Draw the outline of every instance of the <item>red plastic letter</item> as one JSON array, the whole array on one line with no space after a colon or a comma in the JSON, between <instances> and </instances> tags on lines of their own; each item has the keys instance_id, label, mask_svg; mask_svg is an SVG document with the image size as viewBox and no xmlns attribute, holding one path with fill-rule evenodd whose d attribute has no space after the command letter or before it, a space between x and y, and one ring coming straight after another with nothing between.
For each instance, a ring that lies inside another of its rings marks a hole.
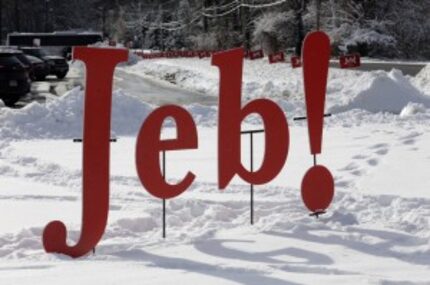
<instances>
[{"instance_id":1,"label":"red plastic letter","mask_svg":"<svg viewBox=\"0 0 430 285\"><path fill-rule=\"evenodd\" d=\"M43 245L47 252L64 254L76 258L84 255L95 247L103 235L106 225L109 206L109 163L111 108L113 72L117 64L127 60L129 51L121 49L109 49L78 47L74 49L74 59L81 59L86 64L86 83L83 140L83 209L81 234L80 239L76 245L71 247L66 242L67 234L65 225L59 221L54 221L48 224L43 233Z\"/></svg>"},{"instance_id":2,"label":"red plastic letter","mask_svg":"<svg viewBox=\"0 0 430 285\"><path fill-rule=\"evenodd\" d=\"M160 164L159 155L160 151L167 150L194 149L198 148L198 143L196 127L192 117L186 110L178 106L168 105L159 108L150 114L143 124L138 136L136 148L136 165L139 177L142 183L149 193L156 197L163 199L169 199L177 196L184 192L192 183L196 176L192 173L188 172L185 178L179 183L175 185L171 185L166 182L160 170ZM170 116L176 122L177 130L177 139L160 140L161 131L164 120Z\"/></svg>"},{"instance_id":3,"label":"red plastic letter","mask_svg":"<svg viewBox=\"0 0 430 285\"><path fill-rule=\"evenodd\" d=\"M284 114L277 104L272 101L265 99L258 99L248 103L245 107L241 108L241 88L242 82L243 60L244 53L242 49L234 49L229 51L218 53L213 56L212 64L218 67L220 71L220 79L218 147L219 157L218 167L219 175L218 173L219 188L224 189L236 174L246 181L253 184L261 184L269 182L278 175L285 163L287 157L289 146L289 131L287 122ZM265 155L260 169L255 172L246 171L241 162L240 146L241 142L241 123L246 117L253 113L259 114L263 121L265 129Z\"/></svg>"}]
</instances>

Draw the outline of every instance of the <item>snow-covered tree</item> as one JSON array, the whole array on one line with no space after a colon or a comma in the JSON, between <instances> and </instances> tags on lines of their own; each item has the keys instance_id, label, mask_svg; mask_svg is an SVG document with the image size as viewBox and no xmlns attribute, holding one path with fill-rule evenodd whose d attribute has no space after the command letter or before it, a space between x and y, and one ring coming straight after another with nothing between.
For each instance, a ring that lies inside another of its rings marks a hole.
<instances>
[{"instance_id":1,"label":"snow-covered tree","mask_svg":"<svg viewBox=\"0 0 430 285\"><path fill-rule=\"evenodd\" d=\"M272 12L266 13L259 17L255 22L255 29L253 33L253 41L255 45L259 45L264 49L265 53L271 53L276 52L283 48L294 46L295 42L296 24L296 19L292 10L288 12Z\"/></svg>"}]
</instances>

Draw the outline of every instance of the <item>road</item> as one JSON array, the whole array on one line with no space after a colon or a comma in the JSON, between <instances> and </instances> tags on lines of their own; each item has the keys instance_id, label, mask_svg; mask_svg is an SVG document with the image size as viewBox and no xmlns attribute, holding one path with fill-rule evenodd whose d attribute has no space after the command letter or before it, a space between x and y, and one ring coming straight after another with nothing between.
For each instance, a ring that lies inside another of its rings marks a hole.
<instances>
[{"instance_id":1,"label":"road","mask_svg":"<svg viewBox=\"0 0 430 285\"><path fill-rule=\"evenodd\" d=\"M187 104L198 103L204 105L214 105L218 102L216 97L206 95L197 93L159 82L130 73L126 72L120 68L117 68L114 76L114 89L122 89L129 95L137 97L148 103L157 105L174 104ZM45 81L33 82L31 92L25 96L16 104L15 108L21 108L34 101L41 103L45 103L62 95L76 86L83 86L84 79L81 72L74 70L64 79L60 80L50 76Z\"/></svg>"},{"instance_id":2,"label":"road","mask_svg":"<svg viewBox=\"0 0 430 285\"><path fill-rule=\"evenodd\" d=\"M171 86L148 79L141 76L126 72L119 67L115 72L115 76L114 87L122 89L128 94L139 98L149 103L157 105L172 104L188 104L197 103L205 105L212 105L217 104L218 100L216 97L189 91L184 89L181 89L175 86Z\"/></svg>"}]
</instances>

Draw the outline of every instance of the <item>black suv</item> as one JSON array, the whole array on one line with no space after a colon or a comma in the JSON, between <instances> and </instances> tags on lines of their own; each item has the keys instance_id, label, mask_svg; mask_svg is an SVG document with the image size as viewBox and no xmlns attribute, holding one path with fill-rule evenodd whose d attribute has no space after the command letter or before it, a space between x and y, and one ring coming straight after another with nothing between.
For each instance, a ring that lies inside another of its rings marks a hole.
<instances>
[{"instance_id":1,"label":"black suv","mask_svg":"<svg viewBox=\"0 0 430 285\"><path fill-rule=\"evenodd\" d=\"M49 65L50 70L49 74L51 74L57 76L57 78L62 79L66 76L69 70L69 67L67 62L65 58L60 56L51 55L47 55L47 53L42 49L38 47L20 47L20 48L24 53L29 55L34 56L42 60Z\"/></svg>"},{"instance_id":2,"label":"black suv","mask_svg":"<svg viewBox=\"0 0 430 285\"><path fill-rule=\"evenodd\" d=\"M40 59L36 57L27 54L23 54L31 66L30 75L30 77L33 81L36 80L38 81L43 80L49 75L50 71L49 65L47 63ZM19 59L22 61L20 58Z\"/></svg>"},{"instance_id":3,"label":"black suv","mask_svg":"<svg viewBox=\"0 0 430 285\"><path fill-rule=\"evenodd\" d=\"M29 77L29 72L28 67L23 64L17 57L18 52L11 50L0 50L0 97L3 101L6 106L12 106L23 96L29 92L31 85L31 81Z\"/></svg>"}]
</instances>

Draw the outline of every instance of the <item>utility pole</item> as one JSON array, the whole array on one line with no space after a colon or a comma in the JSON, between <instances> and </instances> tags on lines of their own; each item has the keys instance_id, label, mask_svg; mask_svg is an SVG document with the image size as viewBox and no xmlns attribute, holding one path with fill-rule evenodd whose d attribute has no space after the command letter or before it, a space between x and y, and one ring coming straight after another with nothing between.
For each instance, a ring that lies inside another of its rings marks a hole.
<instances>
[{"instance_id":1,"label":"utility pole","mask_svg":"<svg viewBox=\"0 0 430 285\"><path fill-rule=\"evenodd\" d=\"M241 6L240 10L240 14L241 26L242 31L243 45L246 50L249 50L250 48L250 36L248 28L248 11L246 7L242 6ZM243 0L241 0L241 4L243 4Z\"/></svg>"},{"instance_id":2,"label":"utility pole","mask_svg":"<svg viewBox=\"0 0 430 285\"><path fill-rule=\"evenodd\" d=\"M49 1L51 0L45 0L45 11L44 15L45 19L44 20L45 27L44 28L45 32L48 32L49 28L49 22L48 24L49 18Z\"/></svg>"},{"instance_id":3,"label":"utility pole","mask_svg":"<svg viewBox=\"0 0 430 285\"><path fill-rule=\"evenodd\" d=\"M3 16L2 18L3 12L3 0L0 0L0 44L4 43L3 42L2 39L3 41L3 27L2 22Z\"/></svg>"},{"instance_id":4,"label":"utility pole","mask_svg":"<svg viewBox=\"0 0 430 285\"><path fill-rule=\"evenodd\" d=\"M165 45L164 40L165 42L164 35L164 31L162 25L164 21L164 13L163 8L161 4L159 4L158 9L158 18L159 24L158 22L159 27L158 32L158 41L159 47L163 52L165 49Z\"/></svg>"},{"instance_id":5,"label":"utility pole","mask_svg":"<svg viewBox=\"0 0 430 285\"><path fill-rule=\"evenodd\" d=\"M15 22L15 28L18 33L21 29L20 28L20 21L19 0L15 0L14 3Z\"/></svg>"},{"instance_id":6,"label":"utility pole","mask_svg":"<svg viewBox=\"0 0 430 285\"><path fill-rule=\"evenodd\" d=\"M203 27L204 33L207 33L208 31L208 21L207 17L202 14L203 20ZM203 0L203 9L206 13L206 11L205 11L208 6L208 0Z\"/></svg>"},{"instance_id":7,"label":"utility pole","mask_svg":"<svg viewBox=\"0 0 430 285\"><path fill-rule=\"evenodd\" d=\"M297 32L296 45L295 49L295 53L297 56L301 56L301 53L303 41L305 36L304 32L303 13L304 13L306 4L305 5L305 0L302 0L301 5L301 6L297 12L296 13Z\"/></svg>"},{"instance_id":8,"label":"utility pole","mask_svg":"<svg viewBox=\"0 0 430 285\"><path fill-rule=\"evenodd\" d=\"M107 36L106 23L106 8L104 5L102 8L102 29L103 37L106 37Z\"/></svg>"}]
</instances>

